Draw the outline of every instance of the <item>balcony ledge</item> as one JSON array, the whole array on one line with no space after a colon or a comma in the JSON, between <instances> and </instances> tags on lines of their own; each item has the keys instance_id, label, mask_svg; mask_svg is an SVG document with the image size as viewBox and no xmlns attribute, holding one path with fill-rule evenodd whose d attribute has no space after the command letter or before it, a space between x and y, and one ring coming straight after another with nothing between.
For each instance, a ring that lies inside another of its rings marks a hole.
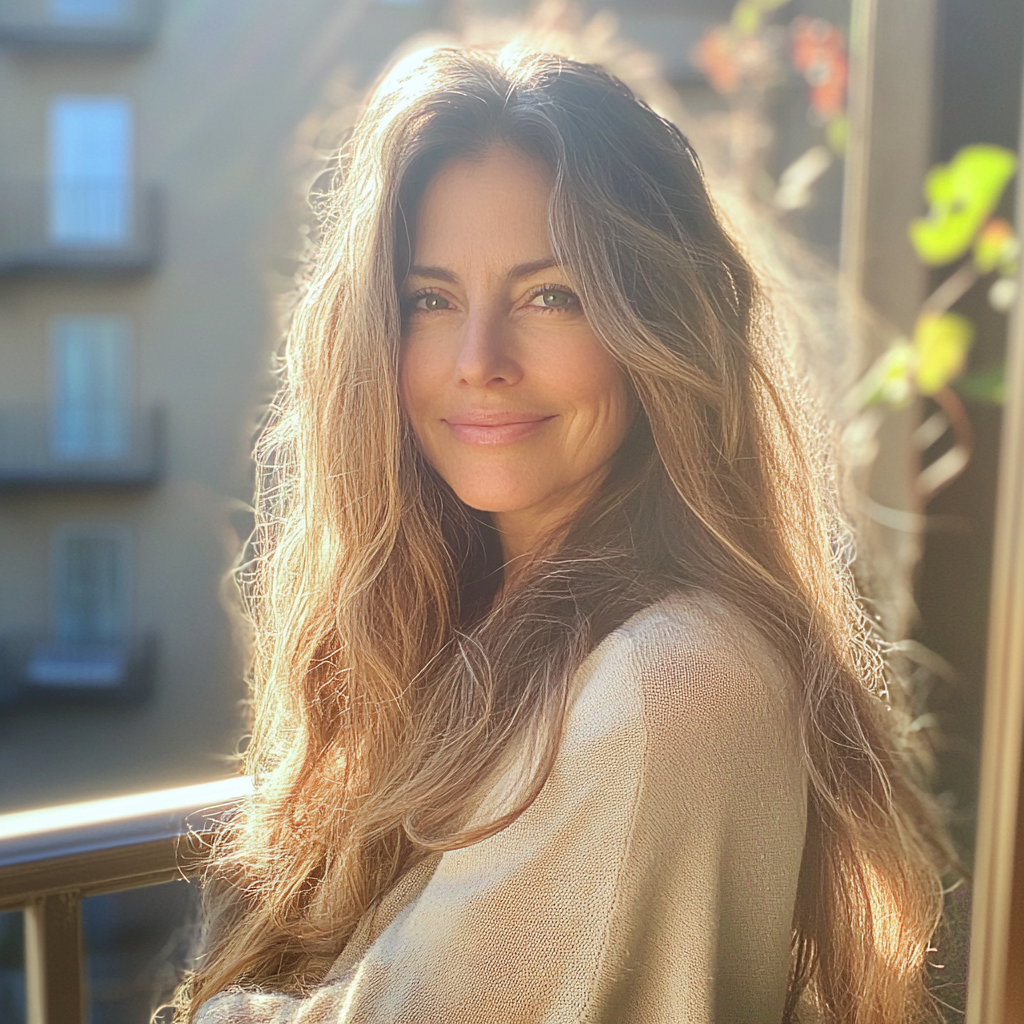
<instances>
[{"instance_id":1,"label":"balcony ledge","mask_svg":"<svg viewBox=\"0 0 1024 1024\"><path fill-rule=\"evenodd\" d=\"M38 179L0 181L0 277L40 273L135 274L152 271L160 260L161 196L156 186L113 182L53 183Z\"/></svg>"},{"instance_id":2,"label":"balcony ledge","mask_svg":"<svg viewBox=\"0 0 1024 1024\"><path fill-rule=\"evenodd\" d=\"M157 34L159 16L157 0L126 0L121 11L114 11L108 16L80 17L74 18L55 16L43 0L11 0L0 14L0 46L28 50L98 50L103 51L138 49L151 45Z\"/></svg>"},{"instance_id":3,"label":"balcony ledge","mask_svg":"<svg viewBox=\"0 0 1024 1024\"><path fill-rule=\"evenodd\" d=\"M0 408L0 492L35 490L149 488L159 484L164 472L165 413L161 408L135 409L129 412L123 425L122 437L112 439L120 442L104 451L90 451L88 446L62 452L52 414L42 406Z\"/></svg>"},{"instance_id":4,"label":"balcony ledge","mask_svg":"<svg viewBox=\"0 0 1024 1024\"><path fill-rule=\"evenodd\" d=\"M15 634L0 640L0 706L7 710L73 705L78 706L135 706L144 702L152 692L156 668L157 641L153 634L136 635L120 641L83 643L51 639L32 634Z\"/></svg>"}]
</instances>

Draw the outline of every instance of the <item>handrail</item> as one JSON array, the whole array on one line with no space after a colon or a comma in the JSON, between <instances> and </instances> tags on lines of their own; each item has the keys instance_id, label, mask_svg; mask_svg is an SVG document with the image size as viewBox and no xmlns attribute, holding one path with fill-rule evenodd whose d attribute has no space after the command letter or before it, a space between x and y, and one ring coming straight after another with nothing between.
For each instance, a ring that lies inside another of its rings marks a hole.
<instances>
[{"instance_id":1,"label":"handrail","mask_svg":"<svg viewBox=\"0 0 1024 1024\"><path fill-rule=\"evenodd\" d=\"M208 783L0 815L0 910L24 909L26 988L29 1024L82 1024L84 1013L81 966L80 898L188 877L201 869L207 840L251 789L251 779L238 777Z\"/></svg>"}]
</instances>

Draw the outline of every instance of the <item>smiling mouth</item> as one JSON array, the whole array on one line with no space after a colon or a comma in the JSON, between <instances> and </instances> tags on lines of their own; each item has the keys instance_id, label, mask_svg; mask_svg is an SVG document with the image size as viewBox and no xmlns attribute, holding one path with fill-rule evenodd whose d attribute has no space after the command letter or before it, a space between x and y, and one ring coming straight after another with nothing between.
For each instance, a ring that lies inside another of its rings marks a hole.
<instances>
[{"instance_id":1,"label":"smiling mouth","mask_svg":"<svg viewBox=\"0 0 1024 1024\"><path fill-rule=\"evenodd\" d=\"M512 444L522 440L534 433L544 424L556 417L552 416L540 416L518 413L506 413L502 414L483 414L444 420L457 441L467 444L487 446Z\"/></svg>"}]
</instances>

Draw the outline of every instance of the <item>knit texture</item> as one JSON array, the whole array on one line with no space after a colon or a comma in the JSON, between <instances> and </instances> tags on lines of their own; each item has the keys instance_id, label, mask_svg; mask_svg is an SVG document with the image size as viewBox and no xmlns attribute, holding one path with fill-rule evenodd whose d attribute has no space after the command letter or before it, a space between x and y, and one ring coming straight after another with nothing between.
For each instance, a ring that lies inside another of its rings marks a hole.
<instances>
[{"instance_id":1,"label":"knit texture","mask_svg":"<svg viewBox=\"0 0 1024 1024\"><path fill-rule=\"evenodd\" d=\"M638 613L596 647L573 679L563 739L553 771L536 801L515 822L485 841L420 862L365 917L321 985L306 997L232 990L202 1005L195 1024L676 1024L770 1024L781 1021L788 977L793 912L806 823L806 776L797 726L797 687L763 639L743 617L708 595L673 595ZM507 799L512 769L479 813L490 813Z\"/></svg>"}]
</instances>

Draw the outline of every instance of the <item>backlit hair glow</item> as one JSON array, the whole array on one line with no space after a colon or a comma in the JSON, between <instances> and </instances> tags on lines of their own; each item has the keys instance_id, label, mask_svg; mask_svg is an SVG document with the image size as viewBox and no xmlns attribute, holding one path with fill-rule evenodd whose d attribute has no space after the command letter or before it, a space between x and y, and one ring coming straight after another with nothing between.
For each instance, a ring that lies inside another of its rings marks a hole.
<instances>
[{"instance_id":1,"label":"backlit hair glow","mask_svg":"<svg viewBox=\"0 0 1024 1024\"><path fill-rule=\"evenodd\" d=\"M793 965L786 1019L806 1000L823 1020L854 1024L903 1024L930 1016L922 964L941 910L942 841L928 805L911 782L887 710L883 650L862 612L837 539L843 535L823 446L790 380L756 276L721 222L686 139L595 67L517 49L487 52L448 48L409 58L379 84L344 154L344 170L328 204L320 249L291 326L280 393L259 444L257 559L242 585L253 629L254 735L244 758L256 789L224 839L207 893L208 949L178 996L183 1019L215 993L237 984L304 991L321 977L369 906L419 857L479 840L515 815L470 831L463 826L472 803L513 744L532 744L538 771L524 785L519 809L535 797L555 756L568 679L593 645L637 610L674 590L706 591L740 609L778 651L801 686L801 727L809 780L808 833L793 929ZM433 174L448 160L482 153L499 141L545 163L554 177L549 219L556 254L578 286L591 325L622 368L643 409L601 492L524 583L495 599L500 562L488 518L467 510L424 463L400 405L396 374L403 330L398 291L409 263L417 204Z\"/></svg>"}]
</instances>

